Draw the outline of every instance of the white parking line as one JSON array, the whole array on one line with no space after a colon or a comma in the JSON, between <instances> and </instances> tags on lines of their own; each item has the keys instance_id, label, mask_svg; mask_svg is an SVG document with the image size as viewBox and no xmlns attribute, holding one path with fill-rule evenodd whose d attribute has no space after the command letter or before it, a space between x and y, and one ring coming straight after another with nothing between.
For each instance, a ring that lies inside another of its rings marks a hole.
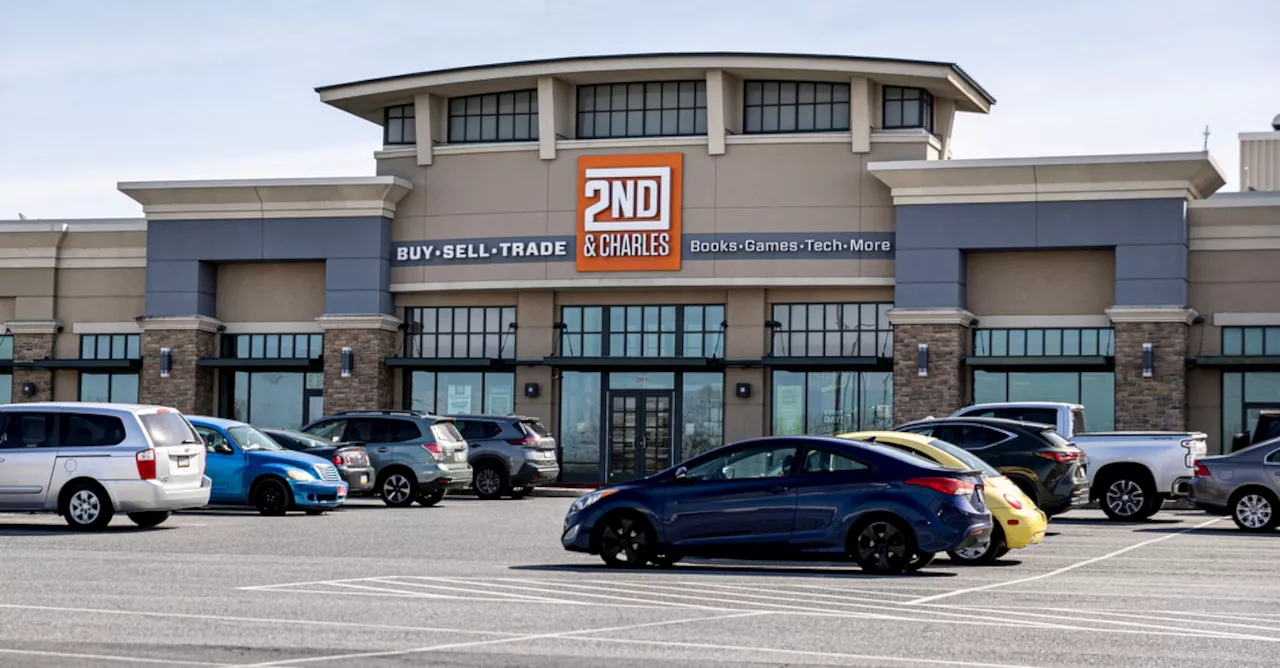
<instances>
[{"instance_id":1,"label":"white parking line","mask_svg":"<svg viewBox=\"0 0 1280 668\"><path fill-rule=\"evenodd\" d=\"M1208 521L1180 531L1138 543L1104 555L1079 562L1070 565L1050 572L1028 577L958 590L921 598L905 602L906 605L921 604L947 598L997 588L1027 583L1051 577L1117 556L1145 546L1171 539L1208 526L1219 521L1223 518L1215 518Z\"/></svg>"},{"instance_id":2,"label":"white parking line","mask_svg":"<svg viewBox=\"0 0 1280 668\"><path fill-rule=\"evenodd\" d=\"M653 605L639 605L568 600L508 592L496 592L477 589L477 585L467 586L452 586L427 582L407 582L401 579L383 578L371 578L372 581L404 586L439 589L444 591L467 592L469 596L450 596L446 597L461 600L496 602L522 602L529 601L553 604L592 606L606 605L610 607L646 609L661 609L669 606ZM450 581L442 578L432 578L425 576L401 576L406 578Z\"/></svg>"},{"instance_id":3,"label":"white parking line","mask_svg":"<svg viewBox=\"0 0 1280 668\"><path fill-rule=\"evenodd\" d=\"M416 648L312 657L251 664L245 664L243 668L255 668L269 666L294 665L324 661L341 661L353 659L374 658L412 654L533 640L579 636L588 634L626 631L659 626L731 619L769 614L765 612L747 612L733 614L643 623L612 627L537 634L527 634L515 637L486 640L441 644Z\"/></svg>"},{"instance_id":4,"label":"white parking line","mask_svg":"<svg viewBox=\"0 0 1280 668\"><path fill-rule=\"evenodd\" d=\"M713 650L721 652L735 652L781 654L843 660L874 661L881 665L899 663L956 666L967 668L1037 668L1027 665L974 662L952 659L947 660L896 656L870 655L759 647L753 647L665 641L588 637L575 637L570 639L588 642L598 642L654 646L661 647Z\"/></svg>"},{"instance_id":5,"label":"white parking line","mask_svg":"<svg viewBox=\"0 0 1280 668\"><path fill-rule=\"evenodd\" d=\"M135 663L216 667L233 666L237 664L205 662L173 659L162 659L132 656L107 655L33 650L25 650L0 648L0 654L9 654L46 657L84 659L99 661L117 661Z\"/></svg>"}]
</instances>

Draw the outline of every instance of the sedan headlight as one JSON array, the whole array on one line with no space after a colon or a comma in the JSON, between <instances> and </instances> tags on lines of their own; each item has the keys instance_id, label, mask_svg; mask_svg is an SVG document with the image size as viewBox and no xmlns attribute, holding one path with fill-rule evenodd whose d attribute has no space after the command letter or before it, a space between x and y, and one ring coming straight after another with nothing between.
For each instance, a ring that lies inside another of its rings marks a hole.
<instances>
[{"instance_id":1,"label":"sedan headlight","mask_svg":"<svg viewBox=\"0 0 1280 668\"><path fill-rule=\"evenodd\" d=\"M600 489L592 492L578 498L571 506L570 512L579 512L584 510L604 498L616 492L616 489Z\"/></svg>"},{"instance_id":2,"label":"sedan headlight","mask_svg":"<svg viewBox=\"0 0 1280 668\"><path fill-rule=\"evenodd\" d=\"M290 469L287 474L290 479L297 481L311 481L317 479L312 474L306 471L298 469Z\"/></svg>"}]
</instances>

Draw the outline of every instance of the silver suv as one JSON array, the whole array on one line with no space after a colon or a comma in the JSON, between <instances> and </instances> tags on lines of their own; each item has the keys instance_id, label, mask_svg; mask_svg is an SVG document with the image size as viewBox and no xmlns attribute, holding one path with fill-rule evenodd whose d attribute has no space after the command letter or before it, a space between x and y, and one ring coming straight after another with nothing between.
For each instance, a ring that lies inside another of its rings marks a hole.
<instances>
[{"instance_id":1,"label":"silver suv","mask_svg":"<svg viewBox=\"0 0 1280 668\"><path fill-rule=\"evenodd\" d=\"M560 470L557 455L557 442L536 417L512 415L454 415L458 430L470 445L470 462L475 472L473 487L481 499L496 499L506 495L519 499L531 492L534 487L556 483Z\"/></svg>"},{"instance_id":2,"label":"silver suv","mask_svg":"<svg viewBox=\"0 0 1280 668\"><path fill-rule=\"evenodd\" d=\"M161 524L176 510L200 508L210 502L211 482L204 474L206 453L203 442L182 414L175 409L155 406L66 402L41 402L0 405L0 510L57 512L75 529L96 530L106 527L117 512L125 513L137 526L152 527Z\"/></svg>"},{"instance_id":3,"label":"silver suv","mask_svg":"<svg viewBox=\"0 0 1280 668\"><path fill-rule=\"evenodd\" d=\"M468 444L457 431L452 419L408 410L372 410L341 412L319 419L300 430L328 443L363 443L374 471L375 491L389 507L408 507L416 501L424 506L433 506L443 499L448 491L465 488L472 483L472 469L468 462Z\"/></svg>"}]
</instances>

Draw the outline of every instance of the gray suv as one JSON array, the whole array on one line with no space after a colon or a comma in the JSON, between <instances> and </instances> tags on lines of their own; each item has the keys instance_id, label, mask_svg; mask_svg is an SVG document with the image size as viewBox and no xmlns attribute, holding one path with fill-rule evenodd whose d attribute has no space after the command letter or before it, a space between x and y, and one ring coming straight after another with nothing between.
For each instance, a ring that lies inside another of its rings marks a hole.
<instances>
[{"instance_id":1,"label":"gray suv","mask_svg":"<svg viewBox=\"0 0 1280 668\"><path fill-rule=\"evenodd\" d=\"M389 507L406 507L412 505L415 500L425 507L435 505L451 490L464 489L472 484L472 469L468 462L468 444L458 432L451 418L406 410L342 411L320 419L300 430L328 443L363 443L374 471L375 491Z\"/></svg>"},{"instance_id":2,"label":"gray suv","mask_svg":"<svg viewBox=\"0 0 1280 668\"><path fill-rule=\"evenodd\" d=\"M557 481L560 471L557 455L557 442L536 417L512 415L454 415L454 419L459 431L470 445L470 463L475 472L473 486L480 499L497 499L507 494L516 499L527 495L536 486L552 484Z\"/></svg>"}]
</instances>

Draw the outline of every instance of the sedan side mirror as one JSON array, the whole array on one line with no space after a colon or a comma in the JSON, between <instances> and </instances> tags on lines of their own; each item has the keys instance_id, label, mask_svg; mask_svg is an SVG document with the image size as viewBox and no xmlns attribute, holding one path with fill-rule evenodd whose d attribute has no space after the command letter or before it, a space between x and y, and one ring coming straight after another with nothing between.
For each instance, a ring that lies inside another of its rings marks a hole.
<instances>
[{"instance_id":1,"label":"sedan side mirror","mask_svg":"<svg viewBox=\"0 0 1280 668\"><path fill-rule=\"evenodd\" d=\"M683 466L679 466L674 473L673 480L678 482L682 482L687 480L687 467Z\"/></svg>"}]
</instances>

